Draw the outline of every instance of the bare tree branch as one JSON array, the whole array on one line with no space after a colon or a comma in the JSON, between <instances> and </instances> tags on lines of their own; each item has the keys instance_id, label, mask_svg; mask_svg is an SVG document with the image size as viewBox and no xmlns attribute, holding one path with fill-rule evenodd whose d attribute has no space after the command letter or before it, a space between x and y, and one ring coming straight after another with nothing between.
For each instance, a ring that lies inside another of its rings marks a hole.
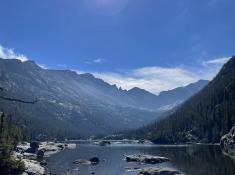
<instances>
[{"instance_id":1,"label":"bare tree branch","mask_svg":"<svg viewBox=\"0 0 235 175\"><path fill-rule=\"evenodd\" d=\"M1 96L0 95L0 99L7 100L8 101L17 102L29 104L36 104L34 103L38 102L38 100L30 101L25 101L20 99L12 98ZM2 87L0 87L0 91L4 91L4 88Z\"/></svg>"},{"instance_id":2,"label":"bare tree branch","mask_svg":"<svg viewBox=\"0 0 235 175\"><path fill-rule=\"evenodd\" d=\"M8 101L17 102L29 104L34 104L38 102L38 100L30 101L25 101L20 99L10 98L2 96L0 96L0 99L7 100Z\"/></svg>"}]
</instances>

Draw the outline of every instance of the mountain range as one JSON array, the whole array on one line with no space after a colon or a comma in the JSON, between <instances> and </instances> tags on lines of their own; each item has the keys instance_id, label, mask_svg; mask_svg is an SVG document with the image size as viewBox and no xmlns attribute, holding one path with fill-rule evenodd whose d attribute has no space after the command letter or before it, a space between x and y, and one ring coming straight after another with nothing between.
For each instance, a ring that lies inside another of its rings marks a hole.
<instances>
[{"instance_id":1,"label":"mountain range","mask_svg":"<svg viewBox=\"0 0 235 175\"><path fill-rule=\"evenodd\" d=\"M0 86L4 89L1 93L1 96L21 99L29 101L37 99L38 102L34 104L20 104L16 102L9 102L4 100L0 100L0 110L12 115L14 119L19 121L25 130L28 130L32 138L38 137L41 138L47 137L66 138L79 138L83 136L88 136L96 134L105 134L120 130L133 129L143 126L152 121L161 119L167 111L171 110L199 91L209 83L204 79L186 86L167 91L162 92L158 95L153 94L143 89L136 87L129 90L123 90L115 85L111 85L104 81L95 77L91 74L87 73L83 74L79 74L70 70L56 70L44 69L39 66L33 61L28 61L22 62L15 59L0 59Z\"/></svg>"}]
</instances>

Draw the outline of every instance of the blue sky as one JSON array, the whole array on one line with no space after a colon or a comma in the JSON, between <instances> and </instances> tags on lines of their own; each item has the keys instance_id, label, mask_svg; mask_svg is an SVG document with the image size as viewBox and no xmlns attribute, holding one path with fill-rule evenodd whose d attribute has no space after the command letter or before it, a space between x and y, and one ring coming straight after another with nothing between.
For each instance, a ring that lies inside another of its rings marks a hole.
<instances>
[{"instance_id":1,"label":"blue sky","mask_svg":"<svg viewBox=\"0 0 235 175\"><path fill-rule=\"evenodd\" d=\"M79 72L90 72L112 84L116 84L126 89L136 86L143 88L155 93L190 83L199 79L211 79L226 60L235 53L235 19L235 0L111 0L6 0L0 0L0 41L1 47L0 54L10 57L14 56L19 58L32 59L48 68L59 69L71 69Z\"/></svg>"}]
</instances>

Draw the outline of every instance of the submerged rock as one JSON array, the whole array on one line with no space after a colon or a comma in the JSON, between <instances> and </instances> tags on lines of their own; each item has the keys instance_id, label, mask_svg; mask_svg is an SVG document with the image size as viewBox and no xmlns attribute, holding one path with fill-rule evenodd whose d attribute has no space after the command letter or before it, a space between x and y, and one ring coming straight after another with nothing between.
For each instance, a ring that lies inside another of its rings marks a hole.
<instances>
[{"instance_id":1,"label":"submerged rock","mask_svg":"<svg viewBox=\"0 0 235 175\"><path fill-rule=\"evenodd\" d=\"M125 169L127 172L140 171L142 169L138 167L125 167Z\"/></svg>"},{"instance_id":2,"label":"submerged rock","mask_svg":"<svg viewBox=\"0 0 235 175\"><path fill-rule=\"evenodd\" d=\"M89 160L82 159L78 159L73 162L74 164L89 165L97 165L99 162L99 158L95 157L94 157Z\"/></svg>"},{"instance_id":3,"label":"submerged rock","mask_svg":"<svg viewBox=\"0 0 235 175\"><path fill-rule=\"evenodd\" d=\"M223 152L224 153L229 156L233 158L235 161L235 125L230 131L230 132L222 137L220 143L221 148Z\"/></svg>"},{"instance_id":4,"label":"submerged rock","mask_svg":"<svg viewBox=\"0 0 235 175\"><path fill-rule=\"evenodd\" d=\"M180 175L181 173L175 170L166 168L143 168L145 169L141 170L139 174L142 175Z\"/></svg>"},{"instance_id":5,"label":"submerged rock","mask_svg":"<svg viewBox=\"0 0 235 175\"><path fill-rule=\"evenodd\" d=\"M156 156L146 155L124 155L127 162L136 162L150 164L155 164L164 162L169 161L169 159L165 157Z\"/></svg>"},{"instance_id":6,"label":"submerged rock","mask_svg":"<svg viewBox=\"0 0 235 175\"><path fill-rule=\"evenodd\" d=\"M78 159L73 162L75 164L87 165L91 165L91 161L82 159Z\"/></svg>"}]
</instances>

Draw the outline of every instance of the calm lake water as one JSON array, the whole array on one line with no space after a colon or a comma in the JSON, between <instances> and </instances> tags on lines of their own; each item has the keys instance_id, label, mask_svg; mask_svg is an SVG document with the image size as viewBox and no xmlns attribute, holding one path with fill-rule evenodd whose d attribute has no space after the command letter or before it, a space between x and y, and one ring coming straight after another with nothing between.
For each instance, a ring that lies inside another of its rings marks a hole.
<instances>
[{"instance_id":1,"label":"calm lake water","mask_svg":"<svg viewBox=\"0 0 235 175\"><path fill-rule=\"evenodd\" d=\"M123 160L123 154L147 154L167 157L172 161L159 164L146 166L149 167L170 167L178 170L183 173L187 175L235 175L235 163L228 157L222 154L219 146L192 145L190 146L156 146L134 145L113 145L104 147L88 144L78 144L76 149L72 150L66 150L54 155L48 159L48 167L51 172L60 175L89 175L93 172L97 175L138 175L138 172L126 172L124 167L142 167L147 165L141 165L134 163L128 163ZM76 165L72 162L77 159L89 159L94 156L98 156L101 161L98 165Z\"/></svg>"}]
</instances>

